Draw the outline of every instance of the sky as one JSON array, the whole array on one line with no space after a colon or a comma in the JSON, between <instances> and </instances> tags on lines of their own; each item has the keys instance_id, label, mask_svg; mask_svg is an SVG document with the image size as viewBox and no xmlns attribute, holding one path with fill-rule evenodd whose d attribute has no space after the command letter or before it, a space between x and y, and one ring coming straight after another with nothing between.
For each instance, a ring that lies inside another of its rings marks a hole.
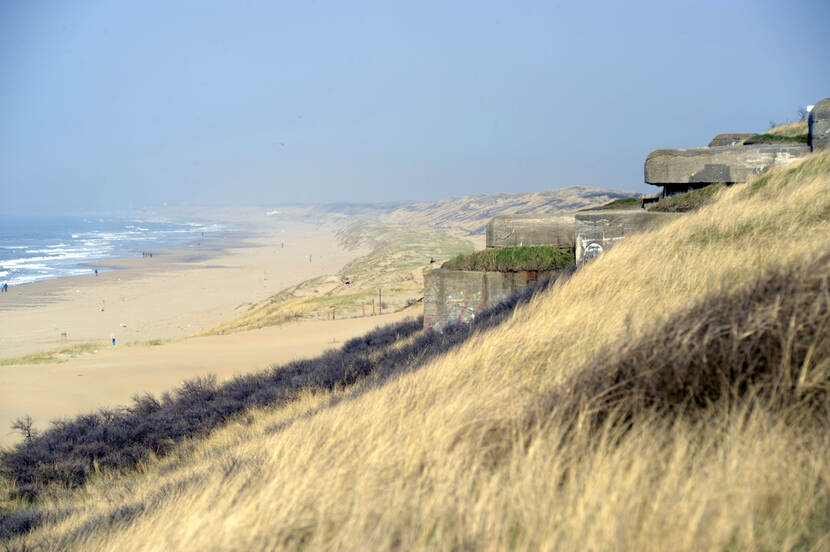
<instances>
[{"instance_id":1,"label":"sky","mask_svg":"<svg viewBox=\"0 0 830 552\"><path fill-rule=\"evenodd\" d=\"M473 194L538 191L580 185L653 194L658 189L643 183L643 161L656 148L704 146L720 132L755 132L798 117L798 108L830 96L830 71L824 34L830 25L830 1L537 2L411 2L97 1L0 0L0 214L82 214L170 205L269 205L293 202L375 202L436 199Z\"/></svg>"}]
</instances>

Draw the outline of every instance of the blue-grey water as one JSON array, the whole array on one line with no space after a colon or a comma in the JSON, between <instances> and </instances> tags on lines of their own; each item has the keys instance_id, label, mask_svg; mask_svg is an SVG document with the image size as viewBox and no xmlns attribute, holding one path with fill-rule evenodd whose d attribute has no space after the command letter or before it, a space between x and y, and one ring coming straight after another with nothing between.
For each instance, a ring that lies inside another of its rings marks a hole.
<instances>
[{"instance_id":1,"label":"blue-grey water","mask_svg":"<svg viewBox=\"0 0 830 552\"><path fill-rule=\"evenodd\" d=\"M195 222L92 217L46 216L5 216L0 216L0 284L7 283L11 286L47 279L82 274L88 274L94 271L94 262L107 259L140 256L144 252L180 246L190 241L213 235L228 229L224 225Z\"/></svg>"}]
</instances>

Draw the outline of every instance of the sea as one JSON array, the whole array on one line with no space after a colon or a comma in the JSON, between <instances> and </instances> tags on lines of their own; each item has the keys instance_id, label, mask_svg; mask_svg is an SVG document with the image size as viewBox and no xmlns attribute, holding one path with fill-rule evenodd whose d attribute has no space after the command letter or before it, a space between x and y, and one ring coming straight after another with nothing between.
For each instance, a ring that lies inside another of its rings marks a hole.
<instances>
[{"instance_id":1,"label":"sea","mask_svg":"<svg viewBox=\"0 0 830 552\"><path fill-rule=\"evenodd\" d=\"M96 269L103 271L108 269L95 266L95 262L108 259L141 256L144 252L181 246L191 241L213 237L232 228L226 225L191 221L65 216L34 216L0 215L0 282L12 286L49 279L91 273Z\"/></svg>"}]
</instances>

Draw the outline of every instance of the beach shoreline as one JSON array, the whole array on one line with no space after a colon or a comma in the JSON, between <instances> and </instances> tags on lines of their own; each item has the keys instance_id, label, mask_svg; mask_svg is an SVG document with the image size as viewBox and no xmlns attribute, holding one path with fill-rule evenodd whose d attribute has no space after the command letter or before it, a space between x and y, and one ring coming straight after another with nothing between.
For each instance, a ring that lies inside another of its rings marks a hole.
<instances>
[{"instance_id":1,"label":"beach shoreline","mask_svg":"<svg viewBox=\"0 0 830 552\"><path fill-rule=\"evenodd\" d=\"M90 273L55 276L9 286L8 294L30 299L37 297L52 297L74 286L81 285L92 276L103 281L111 277L106 275L112 272L120 272L124 278L138 277L147 269L152 268L166 270L171 268L171 263L182 263L186 261L205 261L218 256L234 245L238 247L255 233L248 231L229 230L223 232L221 236L198 240L192 240L176 247L161 248L150 251L155 257L140 257L141 252L137 250L135 256L121 256L97 259L76 263L78 267L88 268ZM8 301L0 303L0 311L31 306L25 302ZM148 261L153 258L161 260L152 266L148 266ZM204 257L200 260L192 255L197 252ZM191 250L195 246L200 248L197 250ZM217 246L220 241L224 245ZM98 275L94 272L98 268Z\"/></svg>"},{"instance_id":2,"label":"beach shoreline","mask_svg":"<svg viewBox=\"0 0 830 552\"><path fill-rule=\"evenodd\" d=\"M272 217L248 209L239 212L233 222L239 229L174 248L153 250L152 255L87 262L89 268L107 268L95 273L42 280L14 286L0 296L0 361L5 361L0 367L0 446L9 446L20 440L8 427L20 416L32 415L38 429L46 429L50 420L126 404L135 393L172 391L183 380L214 373L220 381L291 360L315 356L351 337L365 333L378 325L421 314L417 309L382 316L332 321L309 320L235 334L194 337L206 330L233 319L252 306L289 287L319 276L333 274L368 250L342 248L336 236L337 225L327 221ZM58 356L44 363L28 362L24 356L75 347L78 355Z\"/></svg>"},{"instance_id":3,"label":"beach shoreline","mask_svg":"<svg viewBox=\"0 0 830 552\"><path fill-rule=\"evenodd\" d=\"M344 249L337 243L334 226L262 216L249 215L242 230L227 231L219 236L193 241L181 247L151 251L154 256L109 259L87 262L90 268L107 268L94 273L42 280L10 287L8 293L0 294L0 359L16 358L37 352L84 343L108 343L114 334L117 344L160 339L176 339L195 334L232 319L244 308L310 278L333 273L364 252Z\"/></svg>"}]
</instances>

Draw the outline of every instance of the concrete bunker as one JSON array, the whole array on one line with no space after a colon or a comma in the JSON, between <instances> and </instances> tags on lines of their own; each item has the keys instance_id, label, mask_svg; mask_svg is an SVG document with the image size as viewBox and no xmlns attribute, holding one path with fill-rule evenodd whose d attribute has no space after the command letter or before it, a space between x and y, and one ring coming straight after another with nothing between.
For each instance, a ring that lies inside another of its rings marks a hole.
<instances>
[{"instance_id":1,"label":"concrete bunker","mask_svg":"<svg viewBox=\"0 0 830 552\"><path fill-rule=\"evenodd\" d=\"M695 148L673 149L663 149L652 152L646 159L644 169L645 183L664 187L664 195L685 192L707 186L714 183L741 183L773 166L786 164L810 152L810 148L804 144L779 145L721 146Z\"/></svg>"},{"instance_id":2,"label":"concrete bunker","mask_svg":"<svg viewBox=\"0 0 830 552\"><path fill-rule=\"evenodd\" d=\"M662 196L690 191L718 183L729 184L743 182L775 165L785 165L810 152L830 147L830 98L815 105L808 119L808 143L760 144L745 144L754 134L720 134L711 141L708 147L656 150L647 157L644 166L645 183L663 187ZM486 248L533 246L572 247L577 265L582 265L600 255L626 237L636 233L653 229L676 219L681 213L627 209L599 209L578 212L526 215L499 215L490 220L486 228ZM544 280L556 271L485 271L451 270L443 268L425 272L424 311L424 325L426 329L442 330L450 325L472 321L478 313L501 302L517 291Z\"/></svg>"},{"instance_id":3,"label":"concrete bunker","mask_svg":"<svg viewBox=\"0 0 830 552\"><path fill-rule=\"evenodd\" d=\"M478 313L503 301L517 291L542 281L553 273L552 271L489 272L437 269L425 273L424 318L424 328L439 331L454 324L471 322Z\"/></svg>"},{"instance_id":4,"label":"concrete bunker","mask_svg":"<svg viewBox=\"0 0 830 552\"><path fill-rule=\"evenodd\" d=\"M662 188L663 196L695 190L716 183L732 184L744 182L774 166L787 164L808 153L830 147L830 98L819 101L811 110L808 119L807 143L799 143L804 137L779 136L763 136L737 133L717 135L706 147L655 150L649 154L645 162L644 173L645 182ZM754 139L760 142L769 142L768 138L776 138L770 143L752 143Z\"/></svg>"}]
</instances>

